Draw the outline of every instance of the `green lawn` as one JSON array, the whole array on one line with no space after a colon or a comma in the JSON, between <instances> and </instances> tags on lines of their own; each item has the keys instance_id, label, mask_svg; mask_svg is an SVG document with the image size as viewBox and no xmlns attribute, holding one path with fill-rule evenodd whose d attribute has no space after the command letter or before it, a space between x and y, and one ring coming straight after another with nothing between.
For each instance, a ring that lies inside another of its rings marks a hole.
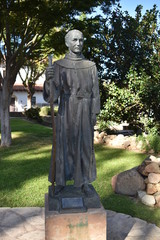
<instances>
[{"instance_id":1,"label":"green lawn","mask_svg":"<svg viewBox=\"0 0 160 240\"><path fill-rule=\"evenodd\" d=\"M50 160L52 137L52 132L49 128L20 119L11 119L12 137L12 145L8 148L0 148L0 207L13 207L36 206L44 206L44 195L48 190L48 175ZM140 203L136 203L129 197L117 195L113 192L110 184L112 176L120 172L131 168L140 164L145 159L146 155L120 149L116 149L106 148L105 146L97 145L95 146L97 165L97 179L93 184L100 196L103 206L107 209L123 213L146 220L146 221L154 223L160 227L160 209L156 209L148 207Z\"/></svg>"}]
</instances>

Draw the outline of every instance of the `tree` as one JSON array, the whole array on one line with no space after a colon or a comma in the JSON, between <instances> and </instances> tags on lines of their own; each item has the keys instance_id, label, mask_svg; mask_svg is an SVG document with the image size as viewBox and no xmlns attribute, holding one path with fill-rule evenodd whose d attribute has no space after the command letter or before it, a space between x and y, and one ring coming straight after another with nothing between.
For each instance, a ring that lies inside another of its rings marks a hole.
<instances>
[{"instance_id":1,"label":"tree","mask_svg":"<svg viewBox=\"0 0 160 240\"><path fill-rule=\"evenodd\" d=\"M1 127L1 146L9 146L11 143L11 132L9 118L9 106L13 87L17 74L22 66L25 66L27 60L38 58L41 52L41 44L44 37L49 33L51 29L60 27L64 30L67 26L67 23L78 16L82 12L91 13L96 6L101 6L104 11L108 9L115 0L96 1L90 0L86 2L85 1L67 0L56 1L48 0L24 0L26 1L18 0L0 0L0 40L1 44L0 55L0 60L4 60L6 63L6 75L1 79L2 92ZM57 35L56 31L54 36Z\"/></svg>"},{"instance_id":2,"label":"tree","mask_svg":"<svg viewBox=\"0 0 160 240\"><path fill-rule=\"evenodd\" d=\"M119 4L108 17L107 15L103 20L103 27L101 33L100 31L102 41L101 42L101 52L103 55L103 65L105 69L104 73L103 78L116 82L122 87L126 79L127 74L130 68L134 63L138 72L142 66L148 71L150 67L150 59L153 55L157 48L156 46L159 40L159 31L158 22L159 12L156 8L155 4L151 10L147 10L145 14L142 17L142 6L140 5L135 9L136 14L134 18L130 16L127 11L123 13Z\"/></svg>"},{"instance_id":3,"label":"tree","mask_svg":"<svg viewBox=\"0 0 160 240\"><path fill-rule=\"evenodd\" d=\"M32 106L31 101L33 96L35 92L35 86L36 82L39 78L44 72L45 71L45 65L41 62L43 61L36 63L38 62L32 62L31 60L31 62L27 64L28 65L24 67L20 70L22 70L24 74L23 76L21 71L19 71L19 75L25 88L26 88L28 95L27 97L28 99L29 108L33 107ZM42 68L40 69L40 66L43 66ZM39 67L39 63L40 65Z\"/></svg>"},{"instance_id":4,"label":"tree","mask_svg":"<svg viewBox=\"0 0 160 240\"><path fill-rule=\"evenodd\" d=\"M147 118L148 123L151 127L156 126L160 119L160 69L159 71L160 63L160 30L158 22L159 12L154 5L151 10L147 10L143 17L141 13L142 7L138 6L136 9L136 14L135 18L128 16L128 13L124 13L120 11L120 6L112 15L112 28L105 28L107 34L105 35L104 42L109 45L101 44L101 45L105 53L108 58L104 64L106 68L105 78L108 80L106 85L103 88L105 95L104 107L101 113L101 118L102 122L111 120L119 122L123 120L127 120L132 125L141 127L144 130L145 125L143 120Z\"/></svg>"}]
</instances>

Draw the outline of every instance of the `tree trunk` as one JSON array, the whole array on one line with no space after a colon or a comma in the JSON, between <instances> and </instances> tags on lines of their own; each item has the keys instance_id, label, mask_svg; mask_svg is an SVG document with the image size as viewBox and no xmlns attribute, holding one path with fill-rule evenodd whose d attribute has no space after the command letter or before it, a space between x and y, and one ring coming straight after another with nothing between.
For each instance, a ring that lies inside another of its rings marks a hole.
<instances>
[{"instance_id":1,"label":"tree trunk","mask_svg":"<svg viewBox=\"0 0 160 240\"><path fill-rule=\"evenodd\" d=\"M2 90L0 88L0 120L1 118L1 112L2 102L1 98L2 100Z\"/></svg>"},{"instance_id":2,"label":"tree trunk","mask_svg":"<svg viewBox=\"0 0 160 240\"><path fill-rule=\"evenodd\" d=\"M28 94L27 99L27 109L28 109L32 107L32 103L31 100L32 98L30 94Z\"/></svg>"},{"instance_id":3,"label":"tree trunk","mask_svg":"<svg viewBox=\"0 0 160 240\"><path fill-rule=\"evenodd\" d=\"M11 132L10 123L9 110L11 95L10 96L11 90L9 88L7 79L5 79L4 82L2 89L1 104L1 146L3 146L7 147L11 145Z\"/></svg>"}]
</instances>

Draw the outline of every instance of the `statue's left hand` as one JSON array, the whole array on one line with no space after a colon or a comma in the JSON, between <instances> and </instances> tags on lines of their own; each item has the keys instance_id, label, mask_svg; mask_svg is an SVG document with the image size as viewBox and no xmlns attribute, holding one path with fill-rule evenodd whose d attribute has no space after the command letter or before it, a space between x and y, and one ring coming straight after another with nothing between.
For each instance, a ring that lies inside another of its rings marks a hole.
<instances>
[{"instance_id":1,"label":"statue's left hand","mask_svg":"<svg viewBox=\"0 0 160 240\"><path fill-rule=\"evenodd\" d=\"M54 67L55 66L50 66L52 67L47 67L46 70L46 81L48 82L52 79L53 79L55 74Z\"/></svg>"}]
</instances>

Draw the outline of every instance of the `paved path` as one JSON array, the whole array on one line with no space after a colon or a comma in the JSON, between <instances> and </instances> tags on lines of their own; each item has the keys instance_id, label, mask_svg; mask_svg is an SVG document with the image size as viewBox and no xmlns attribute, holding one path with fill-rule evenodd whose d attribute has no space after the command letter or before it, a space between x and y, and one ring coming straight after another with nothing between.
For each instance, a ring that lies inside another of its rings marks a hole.
<instances>
[{"instance_id":1,"label":"paved path","mask_svg":"<svg viewBox=\"0 0 160 240\"><path fill-rule=\"evenodd\" d=\"M44 225L44 208L40 208L34 207L36 208L0 208L0 240L45 240ZM150 224L142 220L136 218L132 218L131 216L107 210L107 225L108 223L107 230L108 228L107 236L107 240L160 240L160 228L156 227L154 224Z\"/></svg>"}]
</instances>

